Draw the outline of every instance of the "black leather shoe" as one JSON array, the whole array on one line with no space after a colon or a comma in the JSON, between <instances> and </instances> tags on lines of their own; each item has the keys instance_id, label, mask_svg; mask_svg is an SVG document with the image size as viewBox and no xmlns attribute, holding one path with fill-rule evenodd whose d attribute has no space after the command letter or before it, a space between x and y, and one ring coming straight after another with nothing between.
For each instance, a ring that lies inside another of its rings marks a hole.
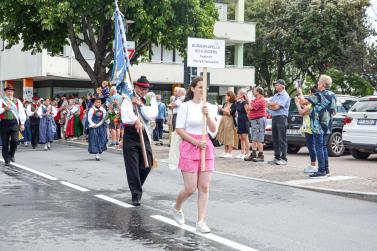
<instances>
[{"instance_id":1,"label":"black leather shoe","mask_svg":"<svg viewBox=\"0 0 377 251\"><path fill-rule=\"evenodd\" d=\"M11 157L10 161L14 163L15 161L15 157Z\"/></svg>"},{"instance_id":2,"label":"black leather shoe","mask_svg":"<svg viewBox=\"0 0 377 251\"><path fill-rule=\"evenodd\" d=\"M10 166L10 161L5 161L5 166Z\"/></svg>"},{"instance_id":3,"label":"black leather shoe","mask_svg":"<svg viewBox=\"0 0 377 251\"><path fill-rule=\"evenodd\" d=\"M135 206L140 206L141 204L139 200L132 200L132 205Z\"/></svg>"}]
</instances>

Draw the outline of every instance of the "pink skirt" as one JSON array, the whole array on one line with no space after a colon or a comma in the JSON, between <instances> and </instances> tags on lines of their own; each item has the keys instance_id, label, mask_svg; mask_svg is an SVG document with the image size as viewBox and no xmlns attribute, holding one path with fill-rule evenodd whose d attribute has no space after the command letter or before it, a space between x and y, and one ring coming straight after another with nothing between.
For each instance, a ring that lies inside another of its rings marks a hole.
<instances>
[{"instance_id":1,"label":"pink skirt","mask_svg":"<svg viewBox=\"0 0 377 251\"><path fill-rule=\"evenodd\" d=\"M178 166L183 172L188 172L193 173L201 171L201 149L198 147L188 142L183 140L180 145L180 156ZM207 134L206 138L205 171L214 171L215 162L214 161L214 147L208 135ZM193 138L197 140L201 140L202 135L196 135L190 134Z\"/></svg>"}]
</instances>

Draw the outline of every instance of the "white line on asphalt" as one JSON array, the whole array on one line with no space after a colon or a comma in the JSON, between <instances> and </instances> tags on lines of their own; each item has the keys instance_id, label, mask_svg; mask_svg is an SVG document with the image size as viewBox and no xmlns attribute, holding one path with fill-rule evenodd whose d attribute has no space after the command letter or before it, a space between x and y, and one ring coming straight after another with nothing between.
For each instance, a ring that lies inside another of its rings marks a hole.
<instances>
[{"instance_id":1,"label":"white line on asphalt","mask_svg":"<svg viewBox=\"0 0 377 251\"><path fill-rule=\"evenodd\" d=\"M22 169L30 172L45 178L53 181L59 180L57 178L43 173L32 169L21 165L20 164L12 163L11 165ZM4 162L4 160L2 159L0 159L1 162Z\"/></svg>"},{"instance_id":2,"label":"white line on asphalt","mask_svg":"<svg viewBox=\"0 0 377 251\"><path fill-rule=\"evenodd\" d=\"M159 215L152 215L151 217L155 219L174 226L183 229L187 231L206 238L211 240L222 244L235 249L237 250L246 251L256 251L258 250L235 242L216 235L211 233L205 234L203 234L199 232L197 232L195 228L187 225L186 224L182 225L178 225L175 221L169 218Z\"/></svg>"},{"instance_id":3,"label":"white line on asphalt","mask_svg":"<svg viewBox=\"0 0 377 251\"><path fill-rule=\"evenodd\" d=\"M324 182L331 181L339 181L353 179L358 178L354 176L331 176L333 177L329 177L321 179L308 179L296 180L292 180L284 182L285 183L291 185L298 185L307 184Z\"/></svg>"},{"instance_id":4,"label":"white line on asphalt","mask_svg":"<svg viewBox=\"0 0 377 251\"><path fill-rule=\"evenodd\" d=\"M82 192L86 192L90 191L89 189L81 187L77 185L70 183L71 182L60 181L60 183L71 188L78 190Z\"/></svg>"},{"instance_id":5,"label":"white line on asphalt","mask_svg":"<svg viewBox=\"0 0 377 251\"><path fill-rule=\"evenodd\" d=\"M118 205L126 208L130 208L134 207L134 206L118 200L112 198L105 195L99 194L95 195L95 197L96 197L107 201Z\"/></svg>"}]
</instances>

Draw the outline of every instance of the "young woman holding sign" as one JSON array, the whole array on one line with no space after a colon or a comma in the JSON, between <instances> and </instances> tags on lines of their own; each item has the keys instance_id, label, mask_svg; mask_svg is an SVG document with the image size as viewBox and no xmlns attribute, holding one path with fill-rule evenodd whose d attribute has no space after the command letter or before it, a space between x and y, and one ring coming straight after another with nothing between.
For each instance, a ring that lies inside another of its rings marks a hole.
<instances>
[{"instance_id":1,"label":"young woman holding sign","mask_svg":"<svg viewBox=\"0 0 377 251\"><path fill-rule=\"evenodd\" d=\"M207 134L205 142L202 139L202 124L203 122L201 114L206 116L209 131L214 132L216 129L215 115L209 113L208 102L204 107L202 102L203 94L203 80L200 76L194 79L190 85L183 104L182 104L177 116L176 131L182 139L180 147L180 157L178 166L181 170L184 182L184 189L179 193L173 206L174 218L178 224L184 224L184 215L182 211L182 206L185 200L188 199L198 188L198 221L196 227L198 232L206 233L211 232L205 222L205 217L209 193L209 185L214 167L214 147ZM201 171L201 149L205 149L205 170Z\"/></svg>"}]
</instances>

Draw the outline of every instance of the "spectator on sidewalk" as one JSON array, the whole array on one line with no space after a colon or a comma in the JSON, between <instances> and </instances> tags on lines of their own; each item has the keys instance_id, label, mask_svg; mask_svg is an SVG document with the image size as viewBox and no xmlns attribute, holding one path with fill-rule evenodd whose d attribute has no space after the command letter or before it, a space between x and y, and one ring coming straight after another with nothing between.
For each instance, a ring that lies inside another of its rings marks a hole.
<instances>
[{"instance_id":1,"label":"spectator on sidewalk","mask_svg":"<svg viewBox=\"0 0 377 251\"><path fill-rule=\"evenodd\" d=\"M252 149L252 153L248 157L244 159L245 161L264 162L263 146L265 133L266 123L266 102L264 98L264 91L262 87L257 87L254 92L255 99L251 101L250 106L249 115L251 130ZM258 157L257 154L257 149L258 151Z\"/></svg>"},{"instance_id":2,"label":"spectator on sidewalk","mask_svg":"<svg viewBox=\"0 0 377 251\"><path fill-rule=\"evenodd\" d=\"M277 93L274 95L268 104L268 108L271 110L272 120L272 136L274 152L274 159L268 162L269 164L278 165L287 165L287 136L288 115L290 103L290 98L288 94L285 89L286 84L284 80L280 79L275 82L275 89Z\"/></svg>"},{"instance_id":3,"label":"spectator on sidewalk","mask_svg":"<svg viewBox=\"0 0 377 251\"><path fill-rule=\"evenodd\" d=\"M249 121L247 116L247 112L249 109L249 102L247 94L245 90L241 88L238 92L236 107L237 115L237 132L240 138L241 144L241 154L235 158L239 158L243 159L249 156L249 152L250 145L249 140L249 126L250 128Z\"/></svg>"},{"instance_id":4,"label":"spectator on sidewalk","mask_svg":"<svg viewBox=\"0 0 377 251\"><path fill-rule=\"evenodd\" d=\"M310 103L306 105L300 105L300 99L299 97L295 97L295 103L297 107L298 111L301 116L303 116L303 124L300 130L304 134L306 141L306 145L308 149L310 157L310 165L308 166L304 169L304 173L313 173L317 172L316 163L317 156L314 143L314 139L312 129L310 117L311 112L313 111L313 107L311 103ZM314 86L310 88L310 96L314 95L317 91L317 88L318 87Z\"/></svg>"},{"instance_id":5,"label":"spectator on sidewalk","mask_svg":"<svg viewBox=\"0 0 377 251\"><path fill-rule=\"evenodd\" d=\"M111 137L111 141L110 146L117 146L119 145L120 137L120 118L121 120L120 113L121 115L119 107L114 103L110 103L108 106L108 114L110 121L109 128Z\"/></svg>"},{"instance_id":6,"label":"spectator on sidewalk","mask_svg":"<svg viewBox=\"0 0 377 251\"><path fill-rule=\"evenodd\" d=\"M328 159L327 143L329 134L331 133L332 123L333 116L336 114L336 98L335 94L328 89L331 87L332 81L331 77L325 75L321 75L318 81L318 92L306 99L302 97L300 99L300 104L302 105L313 104L313 110L310 116L312 128L315 147L317 153L318 167L318 171L310 175L310 178L322 178L326 177L330 175Z\"/></svg>"},{"instance_id":7,"label":"spectator on sidewalk","mask_svg":"<svg viewBox=\"0 0 377 251\"><path fill-rule=\"evenodd\" d=\"M167 122L169 129L169 141L168 145L170 148L171 140L171 135L174 130L173 129L173 109L169 104L168 107L168 115ZM170 99L170 104L174 102L175 98L175 96L171 96Z\"/></svg>"},{"instance_id":8,"label":"spectator on sidewalk","mask_svg":"<svg viewBox=\"0 0 377 251\"><path fill-rule=\"evenodd\" d=\"M236 106L235 101L236 103L236 97L233 91L227 91L225 98L226 101L222 107L223 108L219 107L219 112L222 116L216 138L220 143L224 144L225 151L221 157L226 158L232 158L232 151L234 148L238 148L238 138L236 125L235 120Z\"/></svg>"},{"instance_id":9,"label":"spectator on sidewalk","mask_svg":"<svg viewBox=\"0 0 377 251\"><path fill-rule=\"evenodd\" d=\"M155 143L155 145L163 145L162 139L163 131L163 126L167 116L166 115L166 106L165 104L161 102L161 95L156 95L157 102L158 108L158 115L155 120L156 122L156 126L153 132L153 139Z\"/></svg>"},{"instance_id":10,"label":"spectator on sidewalk","mask_svg":"<svg viewBox=\"0 0 377 251\"><path fill-rule=\"evenodd\" d=\"M176 88L175 90L176 94L175 95L176 97L174 101L170 104L169 104L173 109L173 121L172 119L173 131L174 131L176 127L176 120L179 109L184 100L186 94L186 90L183 88Z\"/></svg>"}]
</instances>

